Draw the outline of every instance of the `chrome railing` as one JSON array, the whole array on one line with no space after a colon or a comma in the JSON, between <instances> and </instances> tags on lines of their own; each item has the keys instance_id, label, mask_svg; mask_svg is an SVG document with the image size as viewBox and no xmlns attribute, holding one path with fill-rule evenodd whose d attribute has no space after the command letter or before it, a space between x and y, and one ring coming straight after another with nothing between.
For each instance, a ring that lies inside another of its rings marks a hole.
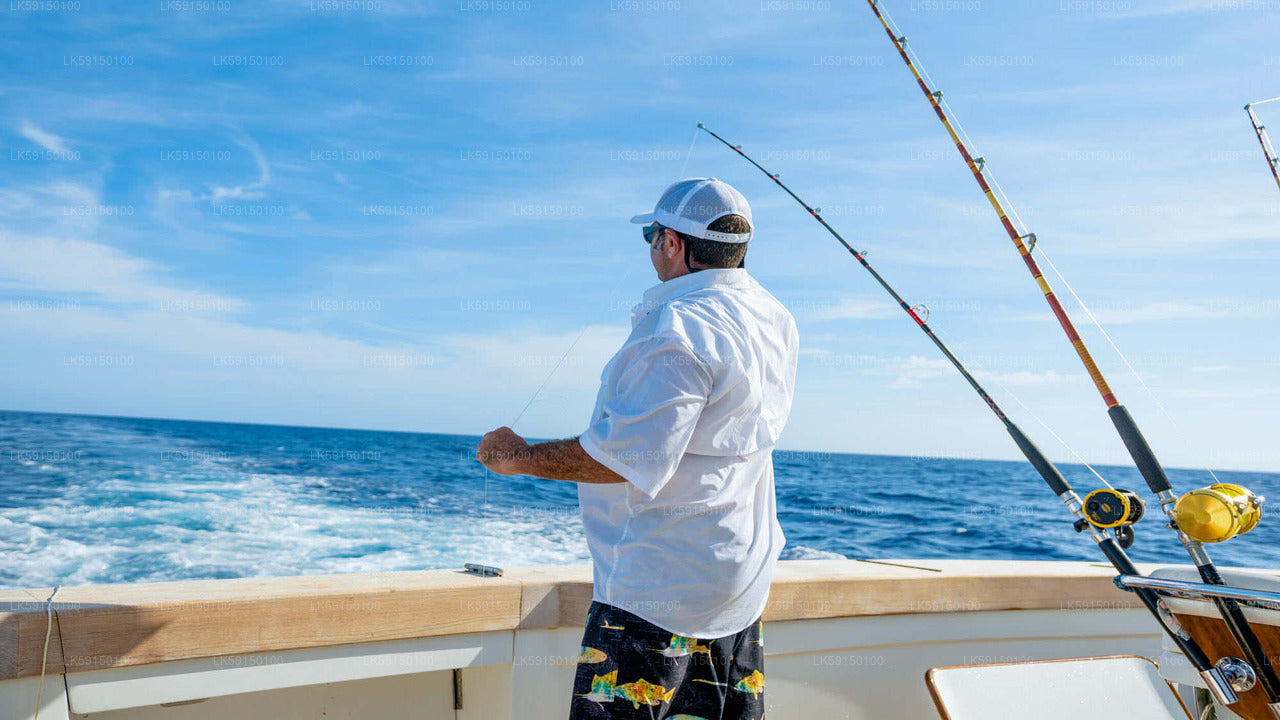
<instances>
[{"instance_id":1,"label":"chrome railing","mask_svg":"<svg viewBox=\"0 0 1280 720\"><path fill-rule=\"evenodd\" d=\"M1198 599L1225 598L1236 600L1246 605L1266 609L1280 610L1280 593L1227 586L1133 575L1120 575L1113 580L1121 590L1132 590L1140 588L1154 590L1164 595L1189 599Z\"/></svg>"}]
</instances>

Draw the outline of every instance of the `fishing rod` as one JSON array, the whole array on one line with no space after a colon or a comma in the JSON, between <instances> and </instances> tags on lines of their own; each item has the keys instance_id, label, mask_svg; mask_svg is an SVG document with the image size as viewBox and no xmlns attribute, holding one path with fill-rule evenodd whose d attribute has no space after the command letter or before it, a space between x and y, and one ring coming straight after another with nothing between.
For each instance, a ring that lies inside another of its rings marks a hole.
<instances>
[{"instance_id":1,"label":"fishing rod","mask_svg":"<svg viewBox=\"0 0 1280 720\"><path fill-rule=\"evenodd\" d=\"M1186 495L1181 499L1174 495L1164 470L1127 408L1119 402L1032 255L1037 241L1034 233L1019 233L992 186L984 158L974 158L951 118L941 90L934 89L907 51L907 38L893 29L879 6L879 0L866 0L953 141L974 178L992 206L1108 408L1108 414L1141 475L1160 502L1162 509L1206 584L1225 585L1224 581L1203 546L1203 542L1217 542L1243 533L1255 526L1261 500L1246 489L1221 483ZM1237 645L1256 670L1273 716L1280 719L1280 682L1268 656L1235 599L1215 598L1215 603ZM1196 512L1220 501L1223 508L1230 507L1242 514L1249 513L1253 522L1237 523L1232 532L1221 538L1198 524ZM1218 491L1220 498L1205 494Z\"/></svg>"},{"instance_id":2,"label":"fishing rod","mask_svg":"<svg viewBox=\"0 0 1280 720\"><path fill-rule=\"evenodd\" d=\"M1258 140L1262 147L1270 170L1278 186L1280 186L1280 158L1275 150L1267 133L1265 125L1260 124L1257 117L1252 108L1255 106L1280 100L1279 97L1247 104L1244 108L1248 114Z\"/></svg>"},{"instance_id":3,"label":"fishing rod","mask_svg":"<svg viewBox=\"0 0 1280 720\"><path fill-rule=\"evenodd\" d=\"M1002 423L1024 456L1050 488L1077 519L1074 527L1078 533L1086 530L1116 570L1123 575L1140 574L1124 549L1133 542L1132 525L1142 517L1143 505L1140 497L1129 491L1110 488L1089 493L1083 501L1062 474L1037 446L1005 413L966 367L927 324L928 311L921 306L911 306L869 263L864 252L858 251L823 218L819 208L812 207L781 181L778 174L771 173L744 152L700 122L698 127L732 150L771 179L798 203L838 241L872 276L926 335ZM1164 618L1173 618L1156 592L1144 588L1135 590L1143 603L1195 668L1216 700L1225 705L1237 703L1238 698L1221 668L1214 666L1192 638Z\"/></svg>"}]
</instances>

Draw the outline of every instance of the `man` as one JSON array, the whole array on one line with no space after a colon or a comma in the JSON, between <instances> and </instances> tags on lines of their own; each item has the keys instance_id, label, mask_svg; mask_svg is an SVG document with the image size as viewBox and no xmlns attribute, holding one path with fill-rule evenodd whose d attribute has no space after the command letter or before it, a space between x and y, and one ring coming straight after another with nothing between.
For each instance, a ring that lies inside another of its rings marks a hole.
<instances>
[{"instance_id":1,"label":"man","mask_svg":"<svg viewBox=\"0 0 1280 720\"><path fill-rule=\"evenodd\" d=\"M790 412L797 364L798 334L790 313L746 273L744 259L752 231L750 207L739 191L716 179L697 178L679 181L664 192L653 212L638 216L660 284L646 291L643 303L632 312L633 333L605 369L590 427L579 437L531 446L507 427L485 435L476 457L494 472L577 482L584 528L593 561L594 587L572 699L571 718L704 718L708 720L755 720L763 716L763 643L759 621L784 539L776 518L772 450Z\"/></svg>"}]
</instances>

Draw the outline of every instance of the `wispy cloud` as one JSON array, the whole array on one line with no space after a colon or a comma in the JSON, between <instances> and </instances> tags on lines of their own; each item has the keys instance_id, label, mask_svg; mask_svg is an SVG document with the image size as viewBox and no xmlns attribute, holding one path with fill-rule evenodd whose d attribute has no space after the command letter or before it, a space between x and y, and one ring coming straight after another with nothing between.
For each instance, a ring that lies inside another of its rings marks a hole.
<instances>
[{"instance_id":1,"label":"wispy cloud","mask_svg":"<svg viewBox=\"0 0 1280 720\"><path fill-rule=\"evenodd\" d=\"M888 302L844 298L818 303L808 303L800 301L790 303L791 309L816 321L859 319L883 319L897 317L901 310Z\"/></svg>"},{"instance_id":2,"label":"wispy cloud","mask_svg":"<svg viewBox=\"0 0 1280 720\"><path fill-rule=\"evenodd\" d=\"M924 382L952 375L958 374L954 367L945 359L930 359L919 356L911 356L897 362L897 376L889 385L889 389L914 389L922 387Z\"/></svg>"},{"instance_id":3,"label":"wispy cloud","mask_svg":"<svg viewBox=\"0 0 1280 720\"><path fill-rule=\"evenodd\" d=\"M865 374L891 378L886 387L891 390L919 389L932 381L959 377L959 373L946 358L932 358L918 355L902 356L879 356L868 354L842 355L825 349L811 348L800 351L802 355L812 359L806 366L814 368L825 367L857 370ZM1063 374L1051 369L1041 371L1023 370L999 371L972 365L968 368L979 381L1005 387L1043 386L1074 382L1084 377L1076 374Z\"/></svg>"},{"instance_id":4,"label":"wispy cloud","mask_svg":"<svg viewBox=\"0 0 1280 720\"><path fill-rule=\"evenodd\" d=\"M143 304L158 308L180 308L190 312L230 312L246 309L245 301L217 294L180 288L163 281L165 268L151 261L124 253L105 244L73 239L17 237L9 233L0 233L0 256L5 260L0 266L0 288L33 293L70 295L95 301L128 305Z\"/></svg>"},{"instance_id":5,"label":"wispy cloud","mask_svg":"<svg viewBox=\"0 0 1280 720\"><path fill-rule=\"evenodd\" d=\"M20 127L18 131L21 136L33 142L49 152L61 155L71 155L72 149L65 139L42 129L29 121L25 121Z\"/></svg>"},{"instance_id":6,"label":"wispy cloud","mask_svg":"<svg viewBox=\"0 0 1280 720\"><path fill-rule=\"evenodd\" d=\"M214 186L208 198L214 205L228 200L252 199L263 196L261 190L271 182L271 170L265 155L259 145L248 135L242 134L234 139L240 145L251 153L258 170L258 179L252 183L230 186Z\"/></svg>"},{"instance_id":7,"label":"wispy cloud","mask_svg":"<svg viewBox=\"0 0 1280 720\"><path fill-rule=\"evenodd\" d=\"M1145 2L1125 3L1121 4L1125 8L1101 14L1105 18L1118 20L1137 19L1208 12L1219 12L1230 5L1219 0L1183 0L1179 2L1162 2L1158 0L1151 0Z\"/></svg>"},{"instance_id":8,"label":"wispy cloud","mask_svg":"<svg viewBox=\"0 0 1280 720\"><path fill-rule=\"evenodd\" d=\"M1100 324L1106 326L1167 321L1253 319L1270 317L1280 314L1280 300L1223 298L1206 301L1162 301L1126 306L1099 307L1091 304L1090 309ZM1049 321L1053 317L1047 312L1021 316L1013 319L1019 321Z\"/></svg>"}]
</instances>

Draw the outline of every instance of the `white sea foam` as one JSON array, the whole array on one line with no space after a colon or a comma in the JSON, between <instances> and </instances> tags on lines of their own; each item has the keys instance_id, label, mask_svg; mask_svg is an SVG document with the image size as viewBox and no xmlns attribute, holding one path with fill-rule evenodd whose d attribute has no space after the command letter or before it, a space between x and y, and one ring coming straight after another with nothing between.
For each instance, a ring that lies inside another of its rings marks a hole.
<instances>
[{"instance_id":1,"label":"white sea foam","mask_svg":"<svg viewBox=\"0 0 1280 720\"><path fill-rule=\"evenodd\" d=\"M193 578L388 571L461 566L466 562L505 566L575 563L589 558L576 513L518 510L500 516L491 509L440 511L432 500L419 507L383 509L335 504L308 496L302 491L314 478L256 473L232 480L165 482L162 477L118 478L93 486L77 486L39 506L13 509L0 519L0 553L8 559L9 587L30 587Z\"/></svg>"},{"instance_id":2,"label":"white sea foam","mask_svg":"<svg viewBox=\"0 0 1280 720\"><path fill-rule=\"evenodd\" d=\"M834 552L817 549L801 545L788 545L782 552L780 559L785 560L839 559L845 559L844 555Z\"/></svg>"}]
</instances>

